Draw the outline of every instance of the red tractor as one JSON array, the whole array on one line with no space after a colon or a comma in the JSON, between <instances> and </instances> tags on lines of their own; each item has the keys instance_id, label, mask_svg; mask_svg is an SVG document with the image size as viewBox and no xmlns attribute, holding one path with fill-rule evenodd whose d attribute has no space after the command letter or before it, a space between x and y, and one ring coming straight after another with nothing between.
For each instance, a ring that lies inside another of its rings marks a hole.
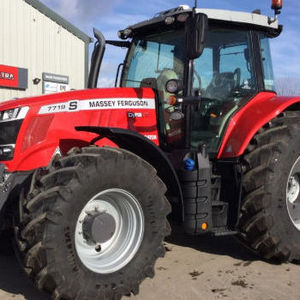
<instances>
[{"instance_id":1,"label":"red tractor","mask_svg":"<svg viewBox=\"0 0 300 300\"><path fill-rule=\"evenodd\" d=\"M163 239L171 232L167 217L172 210L172 217L182 223L187 234L194 235L209 233L216 236L236 234L243 243L264 258L281 262L300 260L300 98L278 97L275 92L269 44L269 40L280 35L282 29L276 17L282 6L281 1L273 1L272 6L276 13L274 19L263 16L257 11L251 13L191 8L182 6L159 13L154 18L119 31L120 41L106 41L100 32L95 30L96 41L89 78L89 89L4 102L0 104L1 230L14 232L16 250L26 272L33 280L38 288L52 294L53 299L119 299L124 295L137 294L141 282L147 277L154 277L154 262L165 253ZM115 79L120 88L96 89L105 44L128 48L120 79Z\"/></svg>"}]
</instances>

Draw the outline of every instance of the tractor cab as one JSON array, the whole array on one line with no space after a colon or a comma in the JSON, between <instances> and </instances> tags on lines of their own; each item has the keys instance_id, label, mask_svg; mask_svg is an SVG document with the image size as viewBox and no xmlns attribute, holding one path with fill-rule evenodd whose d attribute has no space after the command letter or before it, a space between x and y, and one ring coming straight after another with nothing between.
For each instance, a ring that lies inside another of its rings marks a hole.
<instances>
[{"instance_id":1,"label":"tractor cab","mask_svg":"<svg viewBox=\"0 0 300 300\"><path fill-rule=\"evenodd\" d=\"M158 121L160 133L160 144L165 150L184 147L197 149L201 143L206 143L209 153L216 153L220 146L226 127L231 116L259 92L266 91L275 91L269 43L269 39L280 35L281 29L277 21L261 15L258 11L250 13L205 9L193 9L185 5L159 13L152 19L129 27L119 32L119 37L125 40L132 40L127 44L129 48L120 81L120 87L150 87L157 93ZM202 49L196 56L190 57L192 38L193 33L197 35ZM193 18L195 27L200 22L196 33L186 28ZM196 21L198 16L202 16L202 21Z\"/></svg>"},{"instance_id":2,"label":"tractor cab","mask_svg":"<svg viewBox=\"0 0 300 300\"><path fill-rule=\"evenodd\" d=\"M247 147L251 137L247 130L255 130L255 120L259 120L259 126L263 126L270 119L264 118L270 109L263 106L273 106L271 98L275 96L275 92L269 40L280 35L282 28L279 24L276 16L282 7L282 2L273 0L272 7L275 11L275 18L261 15L259 10L250 13L220 10L191 8L185 5L159 13L151 19L128 27L118 32L120 41L106 41L106 44L128 48L121 75L119 84L121 88L150 88L155 92L157 127L159 135L159 148L139 149L139 155L151 155L151 164L156 164L160 175L166 182L176 182L178 188L173 188L175 184L168 184L168 197L173 199L173 210L180 214L184 211L182 218L186 232L192 234L203 234L208 228L216 234L227 232L233 233L238 223L242 191L242 164L239 159L242 147ZM98 41L93 55L90 79L95 81L104 52L105 40L100 32L95 32ZM172 175L161 169L159 155L150 154L154 149L166 156ZM236 119L242 115L247 110L246 119L238 131L234 131ZM256 108L255 104L263 96L271 101ZM140 144L129 142L125 144L131 149L140 148ZM101 132L101 136L111 136L114 134ZM119 79L117 73L116 84Z\"/></svg>"}]
</instances>

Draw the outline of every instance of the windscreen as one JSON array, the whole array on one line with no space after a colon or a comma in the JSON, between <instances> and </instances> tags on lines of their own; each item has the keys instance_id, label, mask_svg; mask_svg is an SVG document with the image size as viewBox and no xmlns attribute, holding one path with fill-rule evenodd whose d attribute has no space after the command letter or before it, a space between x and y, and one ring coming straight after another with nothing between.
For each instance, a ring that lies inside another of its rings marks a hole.
<instances>
[{"instance_id":1,"label":"windscreen","mask_svg":"<svg viewBox=\"0 0 300 300\"><path fill-rule=\"evenodd\" d=\"M184 30L172 31L164 32L147 36L140 39L135 39L129 53L122 77L121 86L126 87L149 87L155 90L158 96L158 122L160 134L160 139L161 145L176 147L180 146L183 139L183 134L184 116L182 112L182 107L176 103L171 103L170 98L176 94L167 93L166 88L167 81L175 79L183 83L184 69ZM176 113L176 120L173 119Z\"/></svg>"},{"instance_id":2,"label":"windscreen","mask_svg":"<svg viewBox=\"0 0 300 300\"><path fill-rule=\"evenodd\" d=\"M171 31L152 35L134 40L133 45L129 53L127 61L128 62L125 66L121 85L124 87L139 87L144 86L148 83L158 79L162 72L168 70L173 70L178 78L183 79L184 66L183 62L184 52L183 46L184 42L184 35L182 31Z\"/></svg>"},{"instance_id":3,"label":"windscreen","mask_svg":"<svg viewBox=\"0 0 300 300\"><path fill-rule=\"evenodd\" d=\"M203 54L194 61L193 93L201 98L201 103L193 107L192 111L191 144L192 148L198 148L202 143L206 144L209 152L217 152L230 117L237 111L241 104L254 96L258 92L252 45L251 31L247 30L210 26L208 31ZM174 148L182 146L184 138L184 109L180 101L171 102L172 94L166 91L166 84L170 79L175 79L182 83L183 89L176 95L178 100L184 93L183 81L187 62L185 58L184 41L184 31L180 30L163 32L134 39L127 58L122 78L122 87L150 87L156 90L160 103L159 112L160 132L167 144Z\"/></svg>"},{"instance_id":4,"label":"windscreen","mask_svg":"<svg viewBox=\"0 0 300 300\"><path fill-rule=\"evenodd\" d=\"M260 40L261 54L263 66L264 78L265 89L268 91L275 91L275 86L273 70L271 54L270 46L268 37L261 33L260 36Z\"/></svg>"},{"instance_id":5,"label":"windscreen","mask_svg":"<svg viewBox=\"0 0 300 300\"><path fill-rule=\"evenodd\" d=\"M199 58L195 60L194 87L195 93L201 96L201 103L200 108L194 110L193 116L192 139L192 146L196 148L201 143L206 143L210 152L216 152L218 148L226 126L230 118L237 110L239 106L242 102L251 98L257 93L257 88L256 73L254 67L252 48L251 35L249 31L215 28L211 28L208 33L204 51Z\"/></svg>"}]
</instances>

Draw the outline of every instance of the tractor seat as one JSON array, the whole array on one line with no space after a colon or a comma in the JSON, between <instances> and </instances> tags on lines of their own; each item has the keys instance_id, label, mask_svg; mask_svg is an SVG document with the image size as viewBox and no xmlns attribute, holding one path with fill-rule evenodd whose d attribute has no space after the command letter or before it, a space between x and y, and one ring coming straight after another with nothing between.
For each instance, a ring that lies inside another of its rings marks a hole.
<instances>
[{"instance_id":1,"label":"tractor seat","mask_svg":"<svg viewBox=\"0 0 300 300\"><path fill-rule=\"evenodd\" d=\"M208 86L206 90L203 95L206 98L222 100L227 100L232 90L233 90L235 85L234 74L233 72L225 72L223 73L216 73L213 78L211 82Z\"/></svg>"}]
</instances>

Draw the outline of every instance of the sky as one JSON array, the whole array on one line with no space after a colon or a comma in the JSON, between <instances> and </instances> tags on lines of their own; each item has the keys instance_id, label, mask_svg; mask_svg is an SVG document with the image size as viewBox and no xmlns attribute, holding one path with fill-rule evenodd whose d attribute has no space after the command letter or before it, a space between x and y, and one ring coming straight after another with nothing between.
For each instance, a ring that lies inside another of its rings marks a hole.
<instances>
[{"instance_id":1,"label":"sky","mask_svg":"<svg viewBox=\"0 0 300 300\"><path fill-rule=\"evenodd\" d=\"M45 4L90 36L93 37L92 28L96 27L103 33L106 39L117 39L117 31L128 26L153 17L157 12L176 7L181 4L187 4L191 6L195 5L193 0L101 0L40 0ZM273 60L274 73L276 78L292 78L300 81L300 3L299 0L282 1L284 6L281 15L279 15L279 22L285 26L283 32L278 38L271 41L271 48ZM256 9L261 9L263 15L273 16L273 12L270 7L271 5L271 0L198 0L198 7L203 8L211 8L226 9L250 12ZM112 86L113 84L118 64L124 61L125 51L112 46L107 46L101 69L99 81L99 86Z\"/></svg>"}]
</instances>

